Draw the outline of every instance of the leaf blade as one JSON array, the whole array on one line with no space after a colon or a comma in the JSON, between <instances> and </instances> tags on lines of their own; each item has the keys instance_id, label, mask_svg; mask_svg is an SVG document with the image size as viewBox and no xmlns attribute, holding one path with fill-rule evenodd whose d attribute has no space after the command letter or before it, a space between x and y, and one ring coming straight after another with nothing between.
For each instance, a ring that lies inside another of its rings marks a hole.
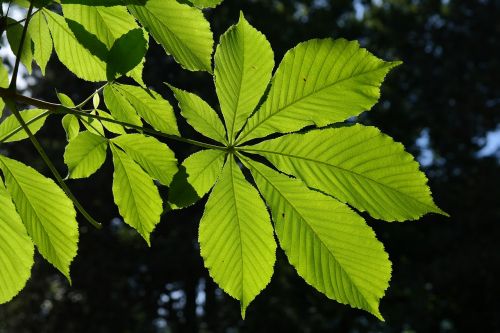
<instances>
[{"instance_id":1,"label":"leaf blade","mask_svg":"<svg viewBox=\"0 0 500 333\"><path fill-rule=\"evenodd\" d=\"M0 177L0 260L1 264L0 275L0 304L8 302L23 289L30 276L32 267L34 263L34 245L31 239L28 235L25 227L15 207L9 194L6 190L2 180Z\"/></svg>"},{"instance_id":2,"label":"leaf blade","mask_svg":"<svg viewBox=\"0 0 500 333\"><path fill-rule=\"evenodd\" d=\"M345 205L326 195L310 190L300 181L279 173L259 163L246 160L259 189L271 209L276 232L281 246L301 277L307 282L330 298L357 308L363 309L383 320L378 308L379 302L388 286L391 274L391 264L382 244L376 238L371 228L365 224L364 220Z\"/></svg>"},{"instance_id":3,"label":"leaf blade","mask_svg":"<svg viewBox=\"0 0 500 333\"><path fill-rule=\"evenodd\" d=\"M345 120L371 108L377 101L380 95L380 86L385 76L391 68L397 66L400 62L387 62L380 60L364 49L360 48L358 42L350 42L343 39L332 40L328 39L314 39L300 44L286 53L274 76L268 97L262 106L249 120L237 141L241 143L277 132L286 133L297 131L307 126L314 125L320 127Z\"/></svg>"},{"instance_id":4,"label":"leaf blade","mask_svg":"<svg viewBox=\"0 0 500 333\"><path fill-rule=\"evenodd\" d=\"M375 127L363 126L359 124L355 126L311 131L306 134L292 134L258 144L248 149L265 157L283 172L296 176L301 179L309 186L321 190L362 211L367 210L373 217L389 221L403 221L407 219L416 219L429 212L446 214L435 205L432 199L425 174L420 171L417 163L410 154L406 153L403 146L382 133Z\"/></svg>"},{"instance_id":5,"label":"leaf blade","mask_svg":"<svg viewBox=\"0 0 500 333\"><path fill-rule=\"evenodd\" d=\"M30 167L4 156L0 156L0 167L3 172L8 190L27 230L42 256L70 280L70 265L77 252L78 237L79 233L75 210L72 202L58 186L50 179L43 176Z\"/></svg>"},{"instance_id":6,"label":"leaf blade","mask_svg":"<svg viewBox=\"0 0 500 333\"><path fill-rule=\"evenodd\" d=\"M64 160L68 168L68 178L75 179L82 178L86 178L95 173L102 165L106 159L106 155L108 140L98 135L92 133L88 131L80 132L75 138L73 138L66 147L64 154Z\"/></svg>"},{"instance_id":7,"label":"leaf blade","mask_svg":"<svg viewBox=\"0 0 500 333\"><path fill-rule=\"evenodd\" d=\"M216 182L223 168L225 157L225 152L218 150L209 150L200 151L193 154L183 161L180 168L179 173L175 175L170 187L168 199L172 209L178 209L187 207L192 205L208 193Z\"/></svg>"},{"instance_id":8,"label":"leaf blade","mask_svg":"<svg viewBox=\"0 0 500 333\"><path fill-rule=\"evenodd\" d=\"M215 54L215 81L216 89L227 130L229 142L234 142L235 137L257 105L265 91L270 80L274 63L274 56L271 46L264 35L249 24L241 13L239 22L222 35Z\"/></svg>"},{"instance_id":9,"label":"leaf blade","mask_svg":"<svg viewBox=\"0 0 500 333\"><path fill-rule=\"evenodd\" d=\"M276 246L268 213L264 204L257 191L245 179L234 158L230 157L226 164L218 181L209 197L199 228L199 239L201 254L212 277L224 291L241 302L241 311L244 318L246 308L250 303L270 281L273 271Z\"/></svg>"},{"instance_id":10,"label":"leaf blade","mask_svg":"<svg viewBox=\"0 0 500 333\"><path fill-rule=\"evenodd\" d=\"M157 188L150 177L129 157L123 152L117 148L111 145L115 170L114 169L112 190L115 202L118 207L120 214L126 223L138 231L149 246L150 244L150 234L159 222L162 211L162 201Z\"/></svg>"},{"instance_id":11,"label":"leaf blade","mask_svg":"<svg viewBox=\"0 0 500 333\"><path fill-rule=\"evenodd\" d=\"M174 87L169 85L179 103L179 107L181 110L181 114L194 129L205 136L221 143L227 143L226 137L226 131L218 115L212 107L197 95Z\"/></svg>"},{"instance_id":12,"label":"leaf blade","mask_svg":"<svg viewBox=\"0 0 500 333\"><path fill-rule=\"evenodd\" d=\"M185 68L192 71L203 70L211 72L211 58L213 43L213 38L209 23L204 17L201 11L185 4L181 4L174 0L148 0L145 5L138 6L134 5L127 6L131 12L151 34L165 49L168 54L172 54L175 59ZM196 25L196 29L192 28Z\"/></svg>"},{"instance_id":13,"label":"leaf blade","mask_svg":"<svg viewBox=\"0 0 500 333\"><path fill-rule=\"evenodd\" d=\"M178 169L177 166L177 160L173 151L165 144L152 137L147 136L140 134L126 134L113 138L112 142L116 144L121 148L151 176L165 186L169 186Z\"/></svg>"}]
</instances>

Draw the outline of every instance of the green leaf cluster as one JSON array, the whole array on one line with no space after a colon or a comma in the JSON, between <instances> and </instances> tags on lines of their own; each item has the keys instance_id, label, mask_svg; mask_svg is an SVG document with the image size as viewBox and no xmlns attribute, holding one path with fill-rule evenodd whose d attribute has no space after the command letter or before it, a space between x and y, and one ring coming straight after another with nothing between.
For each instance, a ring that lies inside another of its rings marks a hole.
<instances>
[{"instance_id":1,"label":"green leaf cluster","mask_svg":"<svg viewBox=\"0 0 500 333\"><path fill-rule=\"evenodd\" d=\"M240 302L243 318L249 305L269 283L273 274L277 246L281 247L298 273L306 282L331 299L371 313L382 320L379 305L391 278L391 264L382 244L359 213L364 212L377 219L388 221L416 220L428 212L446 215L433 201L426 177L413 157L398 143L374 127L351 123L353 118L373 107L380 97L380 87L386 75L400 63L381 60L355 42L342 39L314 39L299 44L287 52L276 69L273 51L265 36L251 25L243 16L221 36L212 60L213 35L201 9L215 7L222 1L128 0L102 1L62 0L62 15L45 7L49 2L37 2L42 8L34 14L27 29L15 22L7 34L11 45L19 48L24 30L28 46L18 59L29 69L33 58L44 73L53 49L64 65L80 79L108 82L78 106L66 95L58 93L61 104L55 109L28 109L6 117L0 124L1 143L30 139L42 128L49 113L65 113L61 121L68 142L64 154L64 161L68 168L66 180L90 177L102 167L109 156L114 169L112 191L117 208L125 223L136 229L149 245L151 235L164 211L189 207L209 193L199 230L200 252L211 276L222 289ZM70 279L70 265L77 252L78 230L73 203L53 181L20 162L0 154L0 303L7 302L22 289L30 274L35 246L43 257ZM219 105L215 109L194 93L167 84L177 100L181 115L189 125L213 143L205 143L183 138L179 131L173 106L158 93L148 88L141 79L150 35L186 69L207 71L213 78ZM170 147L152 135L205 147L179 163ZM118 83L121 76L132 77L140 86ZM8 81L5 69L0 66L0 85L6 88ZM168 200L164 203L160 194L159 186L168 187ZM32 135L19 130L19 120L23 120ZM92 109L83 109L91 101Z\"/></svg>"}]
</instances>

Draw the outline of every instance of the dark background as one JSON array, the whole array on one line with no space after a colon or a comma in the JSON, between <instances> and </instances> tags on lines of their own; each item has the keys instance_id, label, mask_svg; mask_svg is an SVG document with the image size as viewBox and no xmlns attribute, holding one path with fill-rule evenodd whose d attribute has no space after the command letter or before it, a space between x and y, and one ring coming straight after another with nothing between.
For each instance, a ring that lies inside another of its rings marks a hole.
<instances>
[{"instance_id":1,"label":"dark background","mask_svg":"<svg viewBox=\"0 0 500 333\"><path fill-rule=\"evenodd\" d=\"M380 322L369 314L329 300L302 281L280 251L272 282L250 307L244 322L240 319L238 303L219 290L210 279L200 257L196 242L198 223L203 209L204 199L193 208L165 214L152 237L152 248L148 248L138 234L120 222L111 194L111 167L109 163L88 181L71 181L70 185L87 208L106 225L102 231L93 230L81 219L81 237L79 254L72 266L73 286L38 256L28 286L10 303L0 306L0 332L318 332L500 332L499 298L500 230L500 150L490 149L492 142L484 138L500 124L500 54L498 46L500 33L500 2L493 0L390 0L386 1L348 0L313 1L275 0L226 0L220 7L207 12L216 38L238 19L240 8L254 26L266 34L272 45L278 63L286 50L307 39L321 37L357 39L377 56L389 60L400 59L405 63L389 75L383 88L381 101L359 118L362 123L375 125L402 143L423 162L437 204L451 214L451 219L431 214L418 221L397 223L368 220L386 246L393 263L391 286L381 303L381 311L387 322ZM151 46L146 67L145 82L173 102L164 81L199 94L213 105L217 105L213 84L208 74L183 71L156 45ZM29 87L34 96L55 101L55 88L80 101L96 88L77 80L52 57L46 78ZM59 118L55 115L38 135L61 171L65 170L62 159L65 141ZM28 142L3 147L13 156L49 174ZM194 151L193 147L172 143L180 160ZM179 118L182 133L195 138L196 134Z\"/></svg>"}]
</instances>

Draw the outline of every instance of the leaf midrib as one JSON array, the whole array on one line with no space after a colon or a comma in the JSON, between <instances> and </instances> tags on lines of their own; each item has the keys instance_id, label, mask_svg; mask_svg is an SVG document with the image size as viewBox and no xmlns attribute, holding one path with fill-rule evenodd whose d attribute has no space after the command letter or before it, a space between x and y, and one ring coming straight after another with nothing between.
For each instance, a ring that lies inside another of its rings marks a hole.
<instances>
[{"instance_id":1,"label":"leaf midrib","mask_svg":"<svg viewBox=\"0 0 500 333\"><path fill-rule=\"evenodd\" d=\"M253 151L259 153L259 152L264 153L272 154L286 157L300 159L311 162L328 166L350 174L356 177L359 177L376 184L389 190L397 193L430 209L435 212L435 207L431 206L426 203L411 196L410 195L388 185L380 182L374 179L362 174L356 172L352 170L346 169L336 165L323 161L296 155L279 152L267 150L253 149L245 149L245 151Z\"/></svg>"}]
</instances>

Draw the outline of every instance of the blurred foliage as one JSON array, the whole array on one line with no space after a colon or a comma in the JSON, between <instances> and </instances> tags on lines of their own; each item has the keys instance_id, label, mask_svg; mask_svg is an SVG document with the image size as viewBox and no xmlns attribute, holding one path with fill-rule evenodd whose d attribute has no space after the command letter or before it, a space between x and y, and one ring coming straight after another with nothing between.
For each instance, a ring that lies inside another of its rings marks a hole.
<instances>
[{"instance_id":1,"label":"blurred foliage","mask_svg":"<svg viewBox=\"0 0 500 333\"><path fill-rule=\"evenodd\" d=\"M485 135L500 125L500 51L498 47L500 2L496 0L281 0L226 0L222 5L206 13L212 23L216 38L238 19L240 8L251 23L266 34L276 52L276 61L280 60L286 50L304 40L320 37L341 37L358 40L373 53L387 60L403 60L404 64L389 76L378 106L361 116L361 122L375 125L405 144L414 155L422 157L437 203L453 217L449 219L433 215L418 221L401 224L370 221L391 256L394 271L390 288L380 307L386 322L326 299L298 278L282 253L278 253L278 264L271 284L248 310L246 322L241 322L238 304L215 287L203 266L196 240L203 202L187 210L166 213L161 224L152 236L152 248L148 248L137 234L116 218L118 212L112 206L110 164L86 182L69 181L81 201L107 225L101 232L83 225L79 254L72 267L73 285L69 286L62 276L39 258L27 288L9 304L0 307L0 332L258 332L500 332L498 309L500 252L497 239L500 232L500 152L479 159L478 152L486 144ZM198 93L213 105L217 105L211 79L208 74L183 71L156 45L149 51L144 80L174 102L163 82L167 81L180 88ZM28 87L33 96L55 101L55 90L70 94L74 100L80 101L95 88L76 79L52 58L45 78ZM55 115L38 136L63 171L64 134ZM29 143L2 147L17 158L46 171ZM194 151L191 146L170 144L185 157ZM180 123L182 133L197 137L187 125Z\"/></svg>"}]
</instances>

